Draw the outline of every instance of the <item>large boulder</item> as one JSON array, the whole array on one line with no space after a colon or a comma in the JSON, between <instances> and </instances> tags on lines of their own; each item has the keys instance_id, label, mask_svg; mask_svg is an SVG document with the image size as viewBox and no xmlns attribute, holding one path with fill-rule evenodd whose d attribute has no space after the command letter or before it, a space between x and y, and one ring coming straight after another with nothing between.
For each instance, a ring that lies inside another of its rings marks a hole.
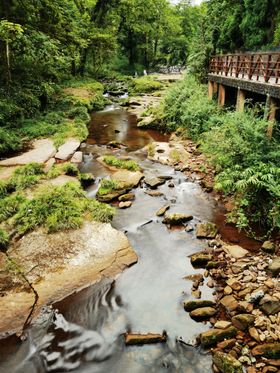
<instances>
[{"instance_id":1,"label":"large boulder","mask_svg":"<svg viewBox=\"0 0 280 373\"><path fill-rule=\"evenodd\" d=\"M242 373L243 371L242 364L236 359L232 356L228 354L221 352L218 351L214 353L213 358L213 362L222 373Z\"/></svg>"},{"instance_id":2,"label":"large boulder","mask_svg":"<svg viewBox=\"0 0 280 373\"><path fill-rule=\"evenodd\" d=\"M191 264L196 268L204 268L207 266L208 262L212 260L213 258L214 257L210 254L205 252L200 252L192 255L190 261L191 259Z\"/></svg>"},{"instance_id":3,"label":"large boulder","mask_svg":"<svg viewBox=\"0 0 280 373\"><path fill-rule=\"evenodd\" d=\"M41 228L26 235L8 250L8 255L13 258L14 262L19 264L21 270L32 284L39 296L34 316L36 316L42 307L46 304L58 301L74 292L93 284L104 278L113 278L124 269L137 261L137 257L124 233L117 231L109 224L93 222L85 222L80 229L61 231L56 233L48 234ZM29 313L34 300L34 293L18 288L16 292L10 292L1 298L0 307L0 313L6 316L0 319L0 333L8 331L16 331L21 329Z\"/></svg>"},{"instance_id":4,"label":"large boulder","mask_svg":"<svg viewBox=\"0 0 280 373\"><path fill-rule=\"evenodd\" d=\"M210 222L206 222L208 223L201 223L197 224L196 233L197 238L207 238L211 239L215 238L218 232L217 228L215 224Z\"/></svg>"},{"instance_id":5,"label":"large boulder","mask_svg":"<svg viewBox=\"0 0 280 373\"><path fill-rule=\"evenodd\" d=\"M134 187L137 187L140 181L144 176L144 174L139 171L131 172L133 171L125 170L121 170L116 172L112 175L112 179L117 181L123 184L128 189L130 189Z\"/></svg>"},{"instance_id":6,"label":"large boulder","mask_svg":"<svg viewBox=\"0 0 280 373\"><path fill-rule=\"evenodd\" d=\"M10 158L0 161L0 166L14 166L25 165L31 163L37 163L42 164L46 162L55 155L56 151L52 140L48 139L40 139L42 140L37 140L33 142L33 149L20 155L16 157Z\"/></svg>"},{"instance_id":7,"label":"large boulder","mask_svg":"<svg viewBox=\"0 0 280 373\"><path fill-rule=\"evenodd\" d=\"M155 189L159 186L165 183L167 181L165 180L157 177L153 177L151 178L145 178L145 184L149 186L151 189Z\"/></svg>"}]
</instances>

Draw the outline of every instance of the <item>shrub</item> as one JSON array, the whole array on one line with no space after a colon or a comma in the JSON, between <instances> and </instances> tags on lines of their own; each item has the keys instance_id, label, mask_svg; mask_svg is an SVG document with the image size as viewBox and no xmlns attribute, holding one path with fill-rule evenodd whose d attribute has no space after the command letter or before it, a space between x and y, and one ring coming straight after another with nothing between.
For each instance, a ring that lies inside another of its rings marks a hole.
<instances>
[{"instance_id":1,"label":"shrub","mask_svg":"<svg viewBox=\"0 0 280 373\"><path fill-rule=\"evenodd\" d=\"M0 156L3 156L7 154L12 152L21 150L22 146L22 144L17 132L8 127L4 127L6 128L0 128Z\"/></svg>"},{"instance_id":2,"label":"shrub","mask_svg":"<svg viewBox=\"0 0 280 373\"><path fill-rule=\"evenodd\" d=\"M76 119L76 118L80 120L85 122L89 122L90 118L90 116L86 107L81 106L77 106L69 110L68 115L69 118L72 119Z\"/></svg>"},{"instance_id":3,"label":"shrub","mask_svg":"<svg viewBox=\"0 0 280 373\"><path fill-rule=\"evenodd\" d=\"M129 92L132 94L147 93L154 92L154 91L162 89L163 85L153 77L151 76L144 76L139 78L133 79L130 83Z\"/></svg>"},{"instance_id":4,"label":"shrub","mask_svg":"<svg viewBox=\"0 0 280 373\"><path fill-rule=\"evenodd\" d=\"M136 161L132 160L125 160L119 159L113 156L109 155L103 157L103 160L107 165L122 169L126 169L132 171L136 171L140 170L140 168Z\"/></svg>"},{"instance_id":5,"label":"shrub","mask_svg":"<svg viewBox=\"0 0 280 373\"><path fill-rule=\"evenodd\" d=\"M101 203L95 200L89 200L88 209L90 212L93 219L93 220L104 223L109 223L113 218L115 214L115 209L109 205L107 204Z\"/></svg>"},{"instance_id":6,"label":"shrub","mask_svg":"<svg viewBox=\"0 0 280 373\"><path fill-rule=\"evenodd\" d=\"M12 216L17 213L22 203L26 201L26 199L23 194L17 193L15 194L7 197L0 200L0 223L4 222Z\"/></svg>"}]
</instances>

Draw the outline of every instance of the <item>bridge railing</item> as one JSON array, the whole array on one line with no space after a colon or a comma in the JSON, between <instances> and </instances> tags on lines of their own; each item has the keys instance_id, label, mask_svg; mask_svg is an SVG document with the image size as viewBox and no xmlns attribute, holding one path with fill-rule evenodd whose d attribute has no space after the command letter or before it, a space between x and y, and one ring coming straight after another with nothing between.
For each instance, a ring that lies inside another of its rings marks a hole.
<instances>
[{"instance_id":1,"label":"bridge railing","mask_svg":"<svg viewBox=\"0 0 280 373\"><path fill-rule=\"evenodd\" d=\"M272 52L270 53L256 53L236 54L218 55L211 57L209 71L210 74L214 74L229 77L248 80L263 83L275 84L280 85L280 52Z\"/></svg>"}]
</instances>

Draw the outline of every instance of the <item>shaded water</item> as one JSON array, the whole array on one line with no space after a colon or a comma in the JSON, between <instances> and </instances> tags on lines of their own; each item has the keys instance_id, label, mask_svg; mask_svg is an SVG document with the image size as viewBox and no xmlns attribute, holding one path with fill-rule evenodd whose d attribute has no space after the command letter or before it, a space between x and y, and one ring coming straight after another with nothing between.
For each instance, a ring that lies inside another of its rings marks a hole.
<instances>
[{"instance_id":1,"label":"shaded water","mask_svg":"<svg viewBox=\"0 0 280 373\"><path fill-rule=\"evenodd\" d=\"M208 329L207 325L193 321L183 309L182 301L191 297L191 282L184 279L186 275L195 273L188 258L192 253L202 250L205 246L205 241L197 240L193 231L189 232L183 229L169 230L156 215L156 211L168 202L171 206L170 212L191 213L194 217L191 226L200 221L213 219L216 206L215 201L201 189L198 184L188 181L182 173L176 172L170 167L153 163L147 160L139 149L154 139L163 141L168 138L154 132L145 132L137 130L135 117L120 109L111 109L93 114L90 135L85 151L87 155L81 171L92 172L98 179L109 174L95 159L99 154L110 152L121 155L127 155L126 150L108 150L104 145L113 139L124 143L135 151L128 154L140 163L146 175L164 175L172 177L176 188L169 188L166 184L158 188L164 195L160 197L152 197L146 194L144 185L134 190L136 198L131 208L124 210L119 210L113 222L113 226L120 230L125 231L139 258L139 262L119 276L115 282L105 280L98 284L71 296L53 307L58 311L46 315L28 331L28 339L22 343L16 343L14 337L0 345L0 372L36 373L42 372L131 373L162 372L203 373L212 372L210 356L203 352L190 346L199 332ZM125 347L123 334L127 331L145 333L162 333L164 329L168 334L167 344L143 346ZM212 298L211 290L207 287L202 287L202 299ZM96 185L88 190L90 198L95 196Z\"/></svg>"}]
</instances>

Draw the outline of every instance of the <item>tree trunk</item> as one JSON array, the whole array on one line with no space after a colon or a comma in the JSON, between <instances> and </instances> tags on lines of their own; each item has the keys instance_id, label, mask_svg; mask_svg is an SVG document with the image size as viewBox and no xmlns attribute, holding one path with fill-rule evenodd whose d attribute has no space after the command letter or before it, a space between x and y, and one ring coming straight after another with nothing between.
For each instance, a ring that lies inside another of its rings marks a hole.
<instances>
[{"instance_id":1,"label":"tree trunk","mask_svg":"<svg viewBox=\"0 0 280 373\"><path fill-rule=\"evenodd\" d=\"M81 53L81 60L80 64L79 71L78 71L81 76L84 76L86 67L88 51L88 48L84 49L83 49Z\"/></svg>"}]
</instances>

